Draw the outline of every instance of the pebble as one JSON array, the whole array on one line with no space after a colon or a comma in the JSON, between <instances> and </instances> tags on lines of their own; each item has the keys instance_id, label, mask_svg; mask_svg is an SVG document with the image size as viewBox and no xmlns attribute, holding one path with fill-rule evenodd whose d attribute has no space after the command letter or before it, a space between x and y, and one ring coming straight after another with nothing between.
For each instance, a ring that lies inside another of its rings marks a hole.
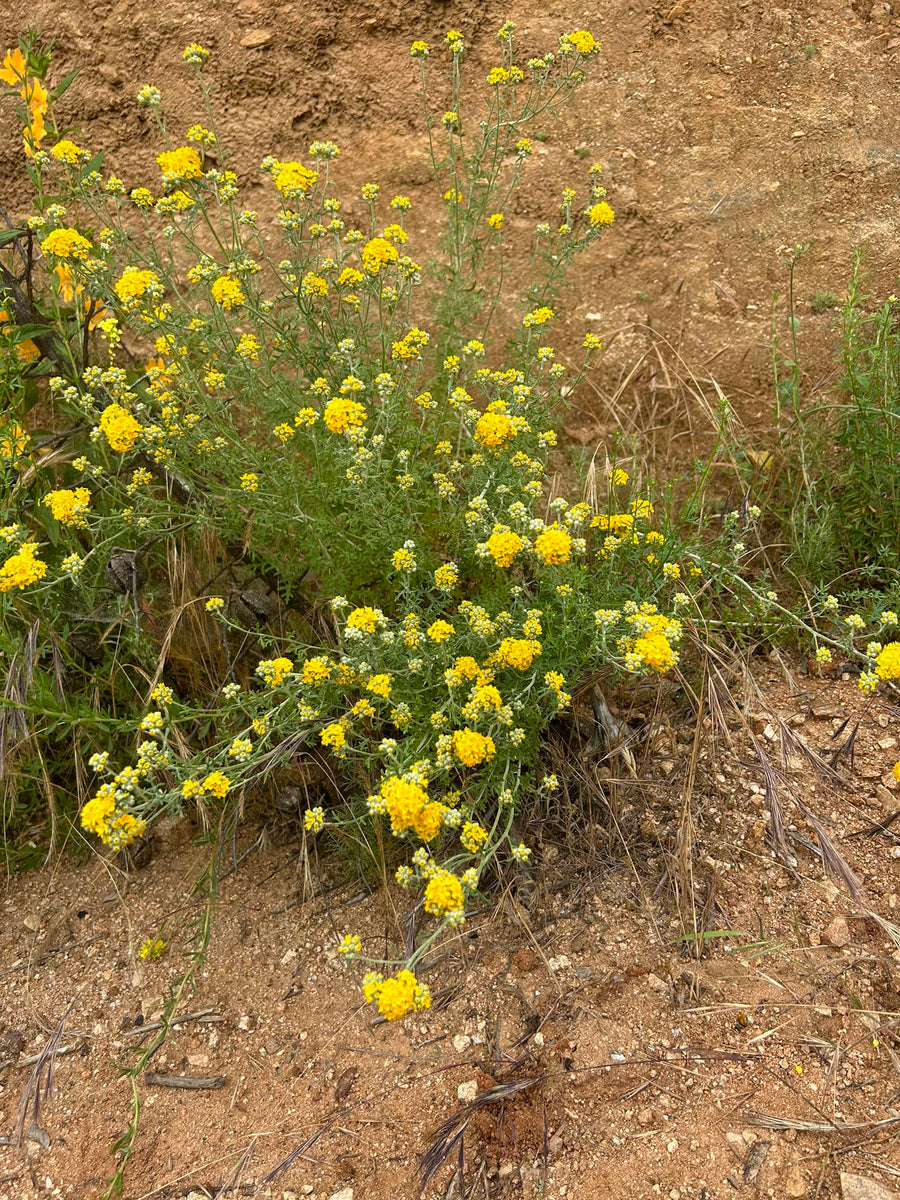
<instances>
[{"instance_id":1,"label":"pebble","mask_svg":"<svg viewBox=\"0 0 900 1200\"><path fill-rule=\"evenodd\" d=\"M478 1083L474 1080L469 1080L459 1085L457 1091L457 1096L460 1103L469 1103L475 1100L478 1092Z\"/></svg>"},{"instance_id":2,"label":"pebble","mask_svg":"<svg viewBox=\"0 0 900 1200\"><path fill-rule=\"evenodd\" d=\"M272 39L272 33L266 29L257 28L249 30L241 39L240 44L243 48L253 49L260 48L268 44Z\"/></svg>"},{"instance_id":3,"label":"pebble","mask_svg":"<svg viewBox=\"0 0 900 1200\"><path fill-rule=\"evenodd\" d=\"M354 1189L351 1187L347 1187L331 1195L330 1200L353 1200L354 1196Z\"/></svg>"},{"instance_id":4,"label":"pebble","mask_svg":"<svg viewBox=\"0 0 900 1200\"><path fill-rule=\"evenodd\" d=\"M822 943L833 948L840 948L850 943L850 932L846 918L841 915L837 915L822 932Z\"/></svg>"},{"instance_id":5,"label":"pebble","mask_svg":"<svg viewBox=\"0 0 900 1200\"><path fill-rule=\"evenodd\" d=\"M900 1200L900 1193L893 1190L874 1180L857 1175L841 1172L840 1179L842 1200Z\"/></svg>"},{"instance_id":6,"label":"pebble","mask_svg":"<svg viewBox=\"0 0 900 1200\"><path fill-rule=\"evenodd\" d=\"M789 1170L786 1176L784 1186L784 1195L792 1200L802 1200L808 1195L808 1189L806 1180L799 1164L795 1164Z\"/></svg>"}]
</instances>

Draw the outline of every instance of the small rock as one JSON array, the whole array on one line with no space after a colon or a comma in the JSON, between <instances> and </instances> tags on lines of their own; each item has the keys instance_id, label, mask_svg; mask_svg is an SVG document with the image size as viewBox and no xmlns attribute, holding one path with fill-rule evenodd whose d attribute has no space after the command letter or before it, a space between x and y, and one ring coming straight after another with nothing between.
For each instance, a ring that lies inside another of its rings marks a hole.
<instances>
[{"instance_id":1,"label":"small rock","mask_svg":"<svg viewBox=\"0 0 900 1200\"><path fill-rule=\"evenodd\" d=\"M831 719L839 719L841 715L837 710L831 707L820 706L811 708L811 714L814 718L822 720Z\"/></svg>"},{"instance_id":2,"label":"small rock","mask_svg":"<svg viewBox=\"0 0 900 1200\"><path fill-rule=\"evenodd\" d=\"M353 1200L354 1196L354 1189L351 1187L347 1187L331 1195L330 1200Z\"/></svg>"},{"instance_id":3,"label":"small rock","mask_svg":"<svg viewBox=\"0 0 900 1200\"><path fill-rule=\"evenodd\" d=\"M241 39L240 44L243 48L254 49L260 48L268 44L271 40L273 35L270 31L259 28L249 30Z\"/></svg>"},{"instance_id":4,"label":"small rock","mask_svg":"<svg viewBox=\"0 0 900 1200\"><path fill-rule=\"evenodd\" d=\"M845 916L837 915L830 923L822 933L822 943L833 948L840 948L849 944L850 940L850 930Z\"/></svg>"},{"instance_id":5,"label":"small rock","mask_svg":"<svg viewBox=\"0 0 900 1200\"><path fill-rule=\"evenodd\" d=\"M739 1161L743 1162L746 1151L746 1144L742 1136L732 1131L728 1131L725 1136L730 1148Z\"/></svg>"},{"instance_id":6,"label":"small rock","mask_svg":"<svg viewBox=\"0 0 900 1200\"><path fill-rule=\"evenodd\" d=\"M460 1052L464 1051L471 1044L471 1038L465 1034L458 1034L453 1037L452 1042L455 1051Z\"/></svg>"},{"instance_id":7,"label":"small rock","mask_svg":"<svg viewBox=\"0 0 900 1200\"><path fill-rule=\"evenodd\" d=\"M457 1092L458 1099L460 1103L469 1103L475 1100L478 1092L478 1083L474 1080L470 1080L459 1085Z\"/></svg>"},{"instance_id":8,"label":"small rock","mask_svg":"<svg viewBox=\"0 0 900 1200\"><path fill-rule=\"evenodd\" d=\"M647 981L648 985L652 990L661 993L668 991L668 984L661 978L652 972L647 975Z\"/></svg>"},{"instance_id":9,"label":"small rock","mask_svg":"<svg viewBox=\"0 0 900 1200\"><path fill-rule=\"evenodd\" d=\"M792 1200L802 1200L808 1195L808 1187L802 1171L798 1163L790 1168L785 1179L784 1188L784 1195Z\"/></svg>"},{"instance_id":10,"label":"small rock","mask_svg":"<svg viewBox=\"0 0 900 1200\"><path fill-rule=\"evenodd\" d=\"M51 1146L51 1141L47 1132L35 1124L30 1124L25 1132L25 1137L30 1141L40 1145L44 1150L49 1150Z\"/></svg>"},{"instance_id":11,"label":"small rock","mask_svg":"<svg viewBox=\"0 0 900 1200\"><path fill-rule=\"evenodd\" d=\"M653 1122L653 1112L651 1108L644 1108L637 1115L637 1120L640 1125L647 1126Z\"/></svg>"},{"instance_id":12,"label":"small rock","mask_svg":"<svg viewBox=\"0 0 900 1200\"><path fill-rule=\"evenodd\" d=\"M900 1200L900 1194L878 1182L861 1176L841 1172L840 1176L842 1200Z\"/></svg>"},{"instance_id":13,"label":"small rock","mask_svg":"<svg viewBox=\"0 0 900 1200\"><path fill-rule=\"evenodd\" d=\"M892 736L887 736L887 737L880 739L877 743L878 748L884 751L891 749L897 745L897 739Z\"/></svg>"},{"instance_id":14,"label":"small rock","mask_svg":"<svg viewBox=\"0 0 900 1200\"><path fill-rule=\"evenodd\" d=\"M517 1172L518 1168L517 1164L510 1162L500 1164L498 1175L499 1179L508 1179L514 1175Z\"/></svg>"}]
</instances>

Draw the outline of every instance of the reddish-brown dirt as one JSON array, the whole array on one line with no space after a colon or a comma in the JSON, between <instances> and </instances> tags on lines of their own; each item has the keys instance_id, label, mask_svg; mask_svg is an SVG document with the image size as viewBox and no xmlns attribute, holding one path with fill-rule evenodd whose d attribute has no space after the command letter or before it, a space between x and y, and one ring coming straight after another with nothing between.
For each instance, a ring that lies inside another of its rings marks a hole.
<instances>
[{"instance_id":1,"label":"reddish-brown dirt","mask_svg":"<svg viewBox=\"0 0 900 1200\"><path fill-rule=\"evenodd\" d=\"M537 856L533 887L501 898L498 911L472 915L458 936L441 944L424 971L436 995L433 1008L398 1025L377 1024L333 949L339 936L356 931L376 955L402 943L406 896L395 888L372 891L335 859L300 870L301 825L269 827L268 844L240 859L257 834L251 822L235 847L240 865L221 882L210 955L181 1011L208 1015L176 1027L148 1069L166 1075L225 1076L219 1090L180 1091L137 1084L144 1106L125 1196L213 1197L228 1183L246 1185L245 1194L330 1197L346 1188L373 1200L417 1195L421 1155L461 1101L502 1082L534 1080L517 1098L479 1111L466 1133L470 1185L487 1196L713 1199L738 1193L835 1199L840 1170L889 1181L900 1173L896 1120L900 1055L897 836L890 830L852 837L898 808L890 767L897 755L900 716L890 705L865 706L853 681L786 680L779 665L759 671L751 726L774 763L786 749L789 779L860 877L858 900L822 873L808 817L786 798L785 818L796 869L776 861L766 843L767 809L746 736L702 752L690 786L693 739L664 729L651 746L650 787L607 791L629 849L610 832L602 805L595 811L597 850L582 836L573 857L551 824L530 830ZM117 1069L185 965L180 953L199 908L190 891L209 859L209 846L186 818L158 827L151 864L124 874L115 861L94 858L11 879L6 884L0 939L0 1128L13 1129L29 1066L71 1003L53 1098L35 1121L50 1139L0 1151L0 1200L47 1196L100 1197L111 1166L110 1145L127 1126L131 1088ZM852 765L835 788L816 778L779 733L778 717L813 750L827 750L845 718L863 718ZM674 862L687 821L693 829L697 912L706 912L704 952L678 917L663 865ZM169 944L166 955L149 963L137 955L142 939L158 936ZM266 1178L292 1150L321 1133L274 1181ZM446 1195L453 1163L440 1171L427 1194Z\"/></svg>"},{"instance_id":2,"label":"reddish-brown dirt","mask_svg":"<svg viewBox=\"0 0 900 1200\"><path fill-rule=\"evenodd\" d=\"M466 34L474 80L496 59L496 28L510 15L525 54L552 47L561 31L589 25L602 41L602 51L568 111L546 124L514 217L521 231L555 215L563 185L582 183L589 162L602 162L618 224L578 267L565 294L558 346L573 351L587 324L603 336L608 349L596 383L607 397L627 381L618 407L624 426L670 435L679 377L693 376L714 399L714 378L747 423L763 431L771 422L771 295L786 291L785 247L810 242L796 281L800 342L808 392L833 379L832 311L814 312L809 303L817 294L845 292L855 245L865 248L872 291L881 298L894 288L898 121L896 111L900 18L886 0L721 0L645 3L615 0L596 10L565 4L446 2L425 7L324 1L316 5L246 0L146 5L100 0L13 2L0 15L0 43L9 44L28 25L54 38L58 75L80 66L83 72L63 102L62 115L131 187L155 178L156 134L133 100L138 86L151 81L163 89L173 129L202 116L195 87L179 49L194 38L209 46L222 135L244 184L248 207L270 208L257 168L263 154L301 155L313 136L329 136L343 147L335 178L340 189L372 178L412 196L411 229L422 234L440 208L423 150L423 127L408 44L416 36L438 45L451 24ZM14 218L26 212L27 197L17 132L8 120L0 131L3 202ZM571 427L587 445L612 432L608 408L588 386L572 399ZM689 429L702 430L708 420L691 399L678 427L689 458ZM440 92L439 56L428 65Z\"/></svg>"},{"instance_id":3,"label":"reddish-brown dirt","mask_svg":"<svg viewBox=\"0 0 900 1200\"><path fill-rule=\"evenodd\" d=\"M279 1197L327 1197L351 1187L356 1200L415 1195L418 1157L469 1083L537 1079L516 1100L477 1115L466 1137L477 1196L719 1200L735 1194L835 1198L841 1169L897 1185L900 1162L895 1128L833 1126L887 1120L898 1111L898 948L865 908L897 921L897 837L847 837L897 807L888 770L897 754L897 713L880 708L867 714L853 770L836 794L798 772L805 802L826 821L864 883L864 900L852 903L802 846L797 872L775 863L764 841L765 809L745 744L726 754L696 799L698 876L719 875L715 927L741 935L709 939L706 958L684 957L671 892L654 889L685 820L685 743L650 758L661 786L633 812L644 846L634 870L621 844L576 877L556 844L539 848L535 910L505 901L498 916L473 917L430 972L436 1006L400 1027L376 1025L328 950L337 934L355 930L372 943L396 938L398 896L349 883L303 904L290 846L266 846L222 883L210 958L182 1011L210 1010L214 1018L177 1028L153 1064L158 1072L226 1076L220 1091L180 1092L138 1085L145 1106L125 1196L210 1196L230 1181ZM338 182L349 188L371 178L413 198L412 235L425 239L439 210L425 156L407 44L418 35L436 44L449 25L465 32L477 75L493 60L495 28L509 15L529 52L582 25L603 39L603 51L570 110L544 128L515 219L521 229L553 216L561 187L602 161L618 223L577 270L561 304L559 348L573 351L586 324L608 343L596 384L573 396L569 429L591 452L614 428L604 396L616 394L625 427L686 448L706 417L678 384L692 373L709 398L716 381L762 440L772 418L769 366L771 295L786 286L782 247L810 241L797 281L806 395L833 378L831 314L809 308L815 293L843 292L855 244L866 246L872 291L891 292L896 268L898 17L881 0L707 0L643 4L612 0L599 11L563 3L305 4L256 1L11 3L0 13L0 48L28 25L56 39L56 71L84 68L64 102L64 116L132 187L152 176L157 143L133 100L139 85L158 83L179 127L200 115L179 50L194 38L209 46L223 132L252 206L267 210L256 167L265 152L291 158L318 135L339 141ZM38 1116L51 1146L0 1147L0 1200L100 1197L111 1169L110 1144L126 1129L131 1091L116 1067L138 1019L157 1016L195 908L189 892L209 855L186 820L161 831L151 865L126 876L104 859L7 880L0 923L0 1064L0 1132L11 1131L29 1071L18 1061L39 1051L71 1001L55 1097ZM773 667L764 696L819 749L860 705L854 683L803 681L799 692ZM17 129L0 123L1 202L14 220L28 213ZM770 1129L751 1124L753 1112L816 1124L818 1130ZM136 957L140 941L161 931L171 949L153 964ZM325 1131L276 1181L260 1182L304 1138ZM822 937L837 915L847 915L847 944L828 946ZM448 1194L449 1168L442 1170L431 1194ZM326 863L314 891L339 881Z\"/></svg>"}]
</instances>

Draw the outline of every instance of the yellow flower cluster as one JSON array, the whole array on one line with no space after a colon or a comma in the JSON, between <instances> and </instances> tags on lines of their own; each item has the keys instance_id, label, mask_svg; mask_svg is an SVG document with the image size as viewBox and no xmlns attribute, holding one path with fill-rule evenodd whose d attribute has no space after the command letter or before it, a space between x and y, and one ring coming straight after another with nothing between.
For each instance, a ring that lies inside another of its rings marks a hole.
<instances>
[{"instance_id":1,"label":"yellow flower cluster","mask_svg":"<svg viewBox=\"0 0 900 1200\"><path fill-rule=\"evenodd\" d=\"M293 670L294 664L291 659L284 657L279 657L274 659L260 661L257 666L256 673L269 687L278 687Z\"/></svg>"},{"instance_id":2,"label":"yellow flower cluster","mask_svg":"<svg viewBox=\"0 0 900 1200\"><path fill-rule=\"evenodd\" d=\"M0 567L0 592L4 593L16 588L22 590L46 576L48 565L37 557L38 549L36 544L30 541L24 543L17 552L7 559Z\"/></svg>"},{"instance_id":3,"label":"yellow flower cluster","mask_svg":"<svg viewBox=\"0 0 900 1200\"><path fill-rule=\"evenodd\" d=\"M156 161L162 172L165 179L174 182L187 179L196 179L202 176L202 165L200 157L197 151L191 147L180 147L175 149L164 151L157 156Z\"/></svg>"},{"instance_id":4,"label":"yellow flower cluster","mask_svg":"<svg viewBox=\"0 0 900 1200\"><path fill-rule=\"evenodd\" d=\"M212 299L222 308L226 311L231 311L245 303L245 296L239 282L229 275L222 275L214 281L211 288Z\"/></svg>"},{"instance_id":5,"label":"yellow flower cluster","mask_svg":"<svg viewBox=\"0 0 900 1200\"><path fill-rule=\"evenodd\" d=\"M274 175L275 186L284 197L290 200L295 200L309 192L318 180L318 174L295 161L279 163Z\"/></svg>"},{"instance_id":6,"label":"yellow flower cluster","mask_svg":"<svg viewBox=\"0 0 900 1200\"><path fill-rule=\"evenodd\" d=\"M303 664L300 672L302 683L309 685L317 686L329 679L331 675L331 663L323 656L318 656L306 660Z\"/></svg>"},{"instance_id":7,"label":"yellow flower cluster","mask_svg":"<svg viewBox=\"0 0 900 1200\"><path fill-rule=\"evenodd\" d=\"M433 915L439 916L462 909L464 904L464 895L462 885L459 878L451 872L443 871L433 877L426 886L424 897L424 905L425 911Z\"/></svg>"},{"instance_id":8,"label":"yellow flower cluster","mask_svg":"<svg viewBox=\"0 0 900 1200\"><path fill-rule=\"evenodd\" d=\"M496 751L495 743L492 738L469 728L453 731L452 738L453 752L459 761L468 766L477 766L492 759Z\"/></svg>"},{"instance_id":9,"label":"yellow flower cluster","mask_svg":"<svg viewBox=\"0 0 900 1200\"><path fill-rule=\"evenodd\" d=\"M361 259L364 270L370 274L378 274L384 266L398 261L399 253L395 245L383 237L376 237L366 243L361 252Z\"/></svg>"},{"instance_id":10,"label":"yellow flower cluster","mask_svg":"<svg viewBox=\"0 0 900 1200\"><path fill-rule=\"evenodd\" d=\"M102 842L117 851L128 845L143 834L147 827L147 821L118 806L116 788L112 783L102 786L97 794L82 807L80 818L82 827L98 836Z\"/></svg>"},{"instance_id":11,"label":"yellow flower cluster","mask_svg":"<svg viewBox=\"0 0 900 1200\"><path fill-rule=\"evenodd\" d=\"M363 425L368 415L366 408L361 404L351 399L347 396L337 396L330 400L323 411L323 420L330 431L337 434L344 434L350 429Z\"/></svg>"},{"instance_id":12,"label":"yellow flower cluster","mask_svg":"<svg viewBox=\"0 0 900 1200\"><path fill-rule=\"evenodd\" d=\"M104 409L100 416L99 427L113 450L119 452L127 452L131 450L143 432L143 427L126 408L114 401Z\"/></svg>"},{"instance_id":13,"label":"yellow flower cluster","mask_svg":"<svg viewBox=\"0 0 900 1200\"><path fill-rule=\"evenodd\" d=\"M501 401L496 401L489 405L486 411L477 421L474 432L475 439L481 444L492 449L500 449L515 437L516 433L514 421L507 413L505 403Z\"/></svg>"},{"instance_id":14,"label":"yellow flower cluster","mask_svg":"<svg viewBox=\"0 0 900 1200\"><path fill-rule=\"evenodd\" d=\"M877 656L875 666L875 674L882 680L890 680L900 678L900 642L890 642L884 646Z\"/></svg>"},{"instance_id":15,"label":"yellow flower cluster","mask_svg":"<svg viewBox=\"0 0 900 1200\"><path fill-rule=\"evenodd\" d=\"M501 642L496 653L492 658L499 665L513 668L519 670L525 670L530 667L535 657L541 655L541 644L535 640L504 637Z\"/></svg>"},{"instance_id":16,"label":"yellow flower cluster","mask_svg":"<svg viewBox=\"0 0 900 1200\"><path fill-rule=\"evenodd\" d=\"M60 258L86 259L93 247L90 241L73 228L62 228L53 231L41 242L40 247L44 254Z\"/></svg>"},{"instance_id":17,"label":"yellow flower cluster","mask_svg":"<svg viewBox=\"0 0 900 1200\"><path fill-rule=\"evenodd\" d=\"M535 551L547 565L561 565L569 562L571 557L573 540L568 531L555 524L543 532L535 539L534 546Z\"/></svg>"},{"instance_id":18,"label":"yellow flower cluster","mask_svg":"<svg viewBox=\"0 0 900 1200\"><path fill-rule=\"evenodd\" d=\"M148 269L144 270L128 266L114 285L114 291L127 309L135 306L149 292L155 299L162 295L162 287L158 275L153 271Z\"/></svg>"},{"instance_id":19,"label":"yellow flower cluster","mask_svg":"<svg viewBox=\"0 0 900 1200\"><path fill-rule=\"evenodd\" d=\"M60 489L52 491L43 497L43 504L50 509L53 517L61 523L77 527L82 527L86 526L85 515L89 509L91 496L88 488L81 487L76 489Z\"/></svg>"},{"instance_id":20,"label":"yellow flower cluster","mask_svg":"<svg viewBox=\"0 0 900 1200\"><path fill-rule=\"evenodd\" d=\"M506 529L492 533L486 543L487 550L499 567L508 568L512 565L519 551L523 549L524 545L523 539L512 530Z\"/></svg>"},{"instance_id":21,"label":"yellow flower cluster","mask_svg":"<svg viewBox=\"0 0 900 1200\"><path fill-rule=\"evenodd\" d=\"M401 970L396 977L385 979L381 974L373 972L363 978L363 993L367 1002L376 1002L380 1012L386 1020L397 1020L412 1012L429 1008L431 1004L431 996L427 985L421 984L413 973L407 970Z\"/></svg>"}]
</instances>

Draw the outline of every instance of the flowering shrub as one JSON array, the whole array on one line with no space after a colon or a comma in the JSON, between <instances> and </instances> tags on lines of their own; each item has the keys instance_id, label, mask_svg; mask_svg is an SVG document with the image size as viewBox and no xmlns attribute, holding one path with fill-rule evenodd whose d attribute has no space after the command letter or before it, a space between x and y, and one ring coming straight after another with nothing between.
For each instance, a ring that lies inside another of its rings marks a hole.
<instances>
[{"instance_id":1,"label":"flowering shrub","mask_svg":"<svg viewBox=\"0 0 900 1200\"><path fill-rule=\"evenodd\" d=\"M31 240L45 274L36 282L37 306L14 293L6 306L4 379L12 398L0 430L7 556L0 566L4 650L10 656L46 620L70 678L68 707L51 692L46 661L43 715L70 734L73 756L94 749L73 788L83 828L117 851L143 834L155 817L192 805L223 806L305 751L325 751L357 789L365 820L383 824L396 840L398 886L421 895L429 927L411 955L363 978L363 993L390 1020L429 1006L431 996L414 969L441 929L460 925L492 859L529 860L514 817L529 799L558 785L540 770L541 733L572 704L572 688L600 664L621 674L660 676L678 664L683 612L694 611L711 566L695 538L672 527L613 457L583 500L550 491L557 416L601 345L594 333L584 334L581 361L569 370L549 343L564 272L615 220L595 165L581 193L564 187L558 213L536 227L515 335L504 358L488 337L499 306L517 311L497 286L508 256L503 215L532 149L526 126L578 87L598 47L589 31L572 31L544 56L517 63L508 22L482 110L466 106L461 35L446 34L452 108L428 121L432 161L447 211L433 312L422 297L420 259L435 255L407 230L410 200L366 183L358 198L339 195L336 144L315 141L302 161L262 160L274 221L242 206L243 184L216 132L202 46L185 49L211 126L191 125L180 146L157 87L143 86L136 99L158 123L161 146L154 178L122 180L57 128L48 56L30 43L8 54L0 72L19 108L37 207L18 236ZM61 427L62 452L46 456L26 417L39 393ZM171 647L179 637L195 638L191 658L204 660L206 687L174 670ZM361 817L339 807L307 809L303 823L310 836ZM103 643L85 636L99 624L116 647L117 672L85 670L103 659ZM900 646L875 650L876 677L900 678ZM304 595L329 599L329 635L304 615ZM280 595L282 618L276 633L268 596L243 586L256 574ZM93 722L87 699L102 684L116 717ZM207 562L191 588L176 583L176 562ZM726 566L740 558L734 522L723 522ZM412 45L426 105L429 46ZM363 953L352 932L338 946L348 961ZM277 254L262 233L277 232Z\"/></svg>"}]
</instances>

